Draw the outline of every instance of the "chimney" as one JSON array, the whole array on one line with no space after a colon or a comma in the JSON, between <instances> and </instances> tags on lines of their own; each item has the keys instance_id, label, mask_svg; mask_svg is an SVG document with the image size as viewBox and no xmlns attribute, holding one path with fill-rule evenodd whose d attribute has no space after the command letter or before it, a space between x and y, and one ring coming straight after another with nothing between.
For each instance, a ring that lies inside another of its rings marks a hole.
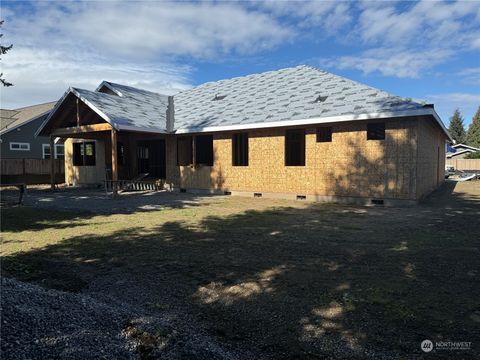
<instances>
[{"instance_id":1,"label":"chimney","mask_svg":"<svg viewBox=\"0 0 480 360\"><path fill-rule=\"evenodd\" d=\"M172 132L174 131L174 97L172 96L168 96L168 102L166 118L166 124L167 132L171 133Z\"/></svg>"}]
</instances>

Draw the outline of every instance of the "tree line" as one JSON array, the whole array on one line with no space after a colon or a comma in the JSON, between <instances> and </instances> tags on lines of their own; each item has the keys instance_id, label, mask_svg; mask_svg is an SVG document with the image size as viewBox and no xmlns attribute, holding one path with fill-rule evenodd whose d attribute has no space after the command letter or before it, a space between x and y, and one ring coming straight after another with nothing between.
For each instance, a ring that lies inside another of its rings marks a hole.
<instances>
[{"instance_id":1,"label":"tree line","mask_svg":"<svg viewBox=\"0 0 480 360\"><path fill-rule=\"evenodd\" d=\"M473 116L471 124L468 126L468 130L466 130L464 124L464 120L461 114L459 109L456 109L450 119L449 130L448 128L450 134L457 144L465 144L473 147L480 148L480 106L478 108L474 116ZM480 158L480 151L475 153L469 154L468 158Z\"/></svg>"}]
</instances>

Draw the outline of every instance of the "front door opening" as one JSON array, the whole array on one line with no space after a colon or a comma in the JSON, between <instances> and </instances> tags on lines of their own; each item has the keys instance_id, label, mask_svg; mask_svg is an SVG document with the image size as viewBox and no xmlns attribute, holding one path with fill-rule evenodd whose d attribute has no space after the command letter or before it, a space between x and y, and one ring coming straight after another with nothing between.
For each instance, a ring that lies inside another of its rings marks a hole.
<instances>
[{"instance_id":1,"label":"front door opening","mask_svg":"<svg viewBox=\"0 0 480 360\"><path fill-rule=\"evenodd\" d=\"M155 140L139 141L137 145L137 173L142 174L149 173L148 177L153 178L158 178L165 179L166 175L165 140L161 139L159 140Z\"/></svg>"}]
</instances>

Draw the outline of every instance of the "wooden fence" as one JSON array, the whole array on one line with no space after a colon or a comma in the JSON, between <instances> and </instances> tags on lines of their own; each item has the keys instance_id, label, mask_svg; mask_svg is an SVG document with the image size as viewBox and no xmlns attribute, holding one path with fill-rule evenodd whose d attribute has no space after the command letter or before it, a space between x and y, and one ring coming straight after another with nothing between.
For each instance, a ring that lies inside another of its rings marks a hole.
<instances>
[{"instance_id":1,"label":"wooden fence","mask_svg":"<svg viewBox=\"0 0 480 360\"><path fill-rule=\"evenodd\" d=\"M0 159L0 171L1 175L45 175L50 174L51 168L50 159ZM55 159L55 172L58 174L62 174L65 172L64 165L64 159Z\"/></svg>"},{"instance_id":2,"label":"wooden fence","mask_svg":"<svg viewBox=\"0 0 480 360\"><path fill-rule=\"evenodd\" d=\"M446 159L446 165L453 165L456 170L460 170L464 171L467 170L480 171L480 159Z\"/></svg>"}]
</instances>

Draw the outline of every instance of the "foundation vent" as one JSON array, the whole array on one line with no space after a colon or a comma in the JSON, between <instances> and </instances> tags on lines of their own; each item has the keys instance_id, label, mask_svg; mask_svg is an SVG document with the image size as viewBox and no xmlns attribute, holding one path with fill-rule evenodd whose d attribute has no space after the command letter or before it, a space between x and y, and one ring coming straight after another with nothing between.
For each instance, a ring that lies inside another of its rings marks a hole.
<instances>
[{"instance_id":1,"label":"foundation vent","mask_svg":"<svg viewBox=\"0 0 480 360\"><path fill-rule=\"evenodd\" d=\"M371 199L371 204L374 205L384 205L384 200L382 199Z\"/></svg>"},{"instance_id":2,"label":"foundation vent","mask_svg":"<svg viewBox=\"0 0 480 360\"><path fill-rule=\"evenodd\" d=\"M262 193L254 193L254 197L257 198L258 198L262 197Z\"/></svg>"},{"instance_id":3,"label":"foundation vent","mask_svg":"<svg viewBox=\"0 0 480 360\"><path fill-rule=\"evenodd\" d=\"M184 188L180 188L180 192L182 193L186 193L186 189Z\"/></svg>"},{"instance_id":4,"label":"foundation vent","mask_svg":"<svg viewBox=\"0 0 480 360\"><path fill-rule=\"evenodd\" d=\"M224 195L231 195L231 192L230 191L226 191L225 190Z\"/></svg>"},{"instance_id":5,"label":"foundation vent","mask_svg":"<svg viewBox=\"0 0 480 360\"><path fill-rule=\"evenodd\" d=\"M297 195L296 198L296 200L306 200L306 195Z\"/></svg>"}]
</instances>

